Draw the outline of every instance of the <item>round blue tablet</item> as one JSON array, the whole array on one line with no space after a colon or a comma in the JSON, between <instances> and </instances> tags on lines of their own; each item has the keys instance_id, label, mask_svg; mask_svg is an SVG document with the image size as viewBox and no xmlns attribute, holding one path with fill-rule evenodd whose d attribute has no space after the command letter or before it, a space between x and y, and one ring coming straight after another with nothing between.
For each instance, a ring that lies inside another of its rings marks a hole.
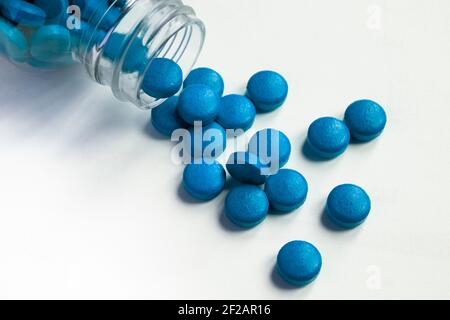
<instances>
[{"instance_id":1,"label":"round blue tablet","mask_svg":"<svg viewBox=\"0 0 450 320\"><path fill-rule=\"evenodd\" d=\"M272 71L261 71L252 76L249 81L247 87L247 94L254 103L257 109L263 112L270 112L280 107L286 100L288 93L288 82L279 74Z\"/></svg>"},{"instance_id":2,"label":"round blue tablet","mask_svg":"<svg viewBox=\"0 0 450 320\"><path fill-rule=\"evenodd\" d=\"M215 120L219 110L220 100L219 96L211 89L205 85L191 85L184 89L180 96L179 107L179 114L186 122L193 125L197 121L202 121L202 125L207 125L211 123Z\"/></svg>"},{"instance_id":3,"label":"round blue tablet","mask_svg":"<svg viewBox=\"0 0 450 320\"><path fill-rule=\"evenodd\" d=\"M266 163L272 167L274 173L287 164L291 154L291 144L287 136L282 132L275 129L265 129L258 132L250 139L248 149L249 152L257 155L263 163Z\"/></svg>"},{"instance_id":4,"label":"round blue tablet","mask_svg":"<svg viewBox=\"0 0 450 320\"><path fill-rule=\"evenodd\" d=\"M269 203L266 194L258 187L250 185L242 185L232 189L227 195L225 203L225 213L231 222L243 228L252 228L264 221L268 213Z\"/></svg>"},{"instance_id":5,"label":"round blue tablet","mask_svg":"<svg viewBox=\"0 0 450 320\"><path fill-rule=\"evenodd\" d=\"M53 0L51 1L47 0L34 0L34 4L40 8L46 13L46 17L47 23L56 24L65 23L65 19L63 19L67 16L66 12L69 6L68 0Z\"/></svg>"},{"instance_id":6,"label":"round blue tablet","mask_svg":"<svg viewBox=\"0 0 450 320\"><path fill-rule=\"evenodd\" d=\"M308 133L307 142L311 150L319 157L326 159L332 159L344 153L348 146L350 141L350 134L349 130L343 121L330 117L324 117L313 122L309 128Z\"/></svg>"},{"instance_id":7,"label":"round blue tablet","mask_svg":"<svg viewBox=\"0 0 450 320\"><path fill-rule=\"evenodd\" d=\"M305 241L292 241L283 246L279 252L277 258L277 269L279 274L285 281L294 286L305 286L314 281L320 272L322 265L322 261L321 254L315 246Z\"/></svg>"},{"instance_id":8,"label":"round blue tablet","mask_svg":"<svg viewBox=\"0 0 450 320\"><path fill-rule=\"evenodd\" d=\"M224 90L224 83L223 79L220 74L213 70L209 68L198 68L191 71L187 77L184 82L184 88L185 88L191 85L199 84L208 85L220 98L223 94Z\"/></svg>"},{"instance_id":9,"label":"round blue tablet","mask_svg":"<svg viewBox=\"0 0 450 320\"><path fill-rule=\"evenodd\" d=\"M214 159L218 157L225 151L227 143L226 140L226 130L219 124L215 122L203 127L189 127L189 136L191 148L190 149L190 155L191 159Z\"/></svg>"},{"instance_id":10,"label":"round blue tablet","mask_svg":"<svg viewBox=\"0 0 450 320\"><path fill-rule=\"evenodd\" d=\"M33 35L31 41L31 55L37 60L45 62L53 62L66 56L71 50L71 40L70 33L65 27L58 25L47 25L38 29Z\"/></svg>"},{"instance_id":11,"label":"round blue tablet","mask_svg":"<svg viewBox=\"0 0 450 320\"><path fill-rule=\"evenodd\" d=\"M371 202L369 197L363 189L355 185L349 184L345 184L337 187L331 192L327 200L326 212L331 221L343 228L349 229L354 228L363 223L370 213L371 207Z\"/></svg>"},{"instance_id":12,"label":"round blue tablet","mask_svg":"<svg viewBox=\"0 0 450 320\"><path fill-rule=\"evenodd\" d=\"M31 3L21 0L10 0L2 4L1 8L1 12L5 17L14 22L23 26L32 28L36 28L42 26L45 22L46 17L46 13L42 9L35 5Z\"/></svg>"},{"instance_id":13,"label":"round blue tablet","mask_svg":"<svg viewBox=\"0 0 450 320\"><path fill-rule=\"evenodd\" d=\"M188 128L188 124L182 120L177 111L179 97L173 96L168 99L163 103L159 106L151 110L151 122L155 129L163 135L170 137L175 130L182 128L186 129Z\"/></svg>"},{"instance_id":14,"label":"round blue tablet","mask_svg":"<svg viewBox=\"0 0 450 320\"><path fill-rule=\"evenodd\" d=\"M28 54L28 46L27 41L23 33L13 25L9 22L5 20L0 17L0 47L2 47L3 51L7 56L10 60L20 63L25 62Z\"/></svg>"},{"instance_id":15,"label":"round blue tablet","mask_svg":"<svg viewBox=\"0 0 450 320\"><path fill-rule=\"evenodd\" d=\"M241 129L246 131L253 125L256 116L256 112L255 108L253 104L249 99L245 97L240 95L233 94L225 96L221 99L217 120L224 128L229 129Z\"/></svg>"},{"instance_id":16,"label":"round blue tablet","mask_svg":"<svg viewBox=\"0 0 450 320\"><path fill-rule=\"evenodd\" d=\"M166 58L157 58L152 60L143 80L142 87L143 91L150 96L158 99L171 97L178 92L182 85L183 73L179 65L175 62Z\"/></svg>"},{"instance_id":17,"label":"round blue tablet","mask_svg":"<svg viewBox=\"0 0 450 320\"><path fill-rule=\"evenodd\" d=\"M198 200L205 201L211 200L219 195L224 189L226 178L226 174L222 165L216 162L210 164L202 163L204 164L190 164L186 166L183 176L183 185L186 191L193 197Z\"/></svg>"},{"instance_id":18,"label":"round blue tablet","mask_svg":"<svg viewBox=\"0 0 450 320\"><path fill-rule=\"evenodd\" d=\"M382 106L375 102L370 100L360 100L351 104L347 109L345 115L345 122L347 125L353 138L359 141L365 142L370 141L378 137L383 131L386 125L387 119L386 113Z\"/></svg>"},{"instance_id":19,"label":"round blue tablet","mask_svg":"<svg viewBox=\"0 0 450 320\"><path fill-rule=\"evenodd\" d=\"M265 191L269 200L271 207L278 212L285 213L291 212L303 205L306 199L308 191L308 185L306 180L301 174L296 171L288 169L282 169L275 175L269 177L266 182L265 187Z\"/></svg>"},{"instance_id":20,"label":"round blue tablet","mask_svg":"<svg viewBox=\"0 0 450 320\"><path fill-rule=\"evenodd\" d=\"M230 175L235 179L241 182L250 184L259 185L264 184L267 178L271 173L270 169L267 165L262 163L258 156L248 152L234 152L229 158L226 165L227 170Z\"/></svg>"}]
</instances>

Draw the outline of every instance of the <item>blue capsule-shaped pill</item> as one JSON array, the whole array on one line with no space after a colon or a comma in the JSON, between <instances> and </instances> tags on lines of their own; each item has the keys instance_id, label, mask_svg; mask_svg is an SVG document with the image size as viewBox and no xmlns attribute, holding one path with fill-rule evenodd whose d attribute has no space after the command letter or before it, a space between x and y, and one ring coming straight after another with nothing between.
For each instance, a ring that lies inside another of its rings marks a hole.
<instances>
[{"instance_id":1,"label":"blue capsule-shaped pill","mask_svg":"<svg viewBox=\"0 0 450 320\"><path fill-rule=\"evenodd\" d=\"M351 104L347 109L345 113L345 122L349 129L352 137L356 140L363 142L371 141L379 136L383 131L386 125L387 119L386 113L382 106L371 100L360 100Z\"/></svg>"},{"instance_id":2,"label":"blue capsule-shaped pill","mask_svg":"<svg viewBox=\"0 0 450 320\"><path fill-rule=\"evenodd\" d=\"M265 186L265 190L271 206L276 212L287 213L294 211L303 205L306 199L308 192L308 184L304 176L295 170L287 169L282 169L275 175L268 177Z\"/></svg>"},{"instance_id":3,"label":"blue capsule-shaped pill","mask_svg":"<svg viewBox=\"0 0 450 320\"><path fill-rule=\"evenodd\" d=\"M361 187L351 184L345 184L339 186L332 190L327 200L326 213L332 222L341 227L347 229L355 228L364 222L367 218L371 209L371 201L368 195Z\"/></svg>"},{"instance_id":4,"label":"blue capsule-shaped pill","mask_svg":"<svg viewBox=\"0 0 450 320\"><path fill-rule=\"evenodd\" d=\"M181 89L183 78L183 74L182 70L178 64L172 60L165 58L154 58L151 62L149 67L144 77L142 85L142 90L147 94L157 99L167 98L176 94Z\"/></svg>"},{"instance_id":5,"label":"blue capsule-shaped pill","mask_svg":"<svg viewBox=\"0 0 450 320\"><path fill-rule=\"evenodd\" d=\"M246 131L252 126L255 120L256 115L256 111L254 106L252 102L246 97L240 95L232 94L223 97L220 102L219 111L217 117L217 122L221 124L224 128L229 129L240 129Z\"/></svg>"},{"instance_id":6,"label":"blue capsule-shaped pill","mask_svg":"<svg viewBox=\"0 0 450 320\"><path fill-rule=\"evenodd\" d=\"M338 119L330 117L324 117L313 122L309 127L307 139L307 147L318 157L325 159L331 159L337 157L346 151L350 141L350 134L349 130L344 122Z\"/></svg>"},{"instance_id":7,"label":"blue capsule-shaped pill","mask_svg":"<svg viewBox=\"0 0 450 320\"><path fill-rule=\"evenodd\" d=\"M202 84L210 87L220 98L223 94L224 90L224 82L222 76L216 71L209 68L198 68L191 71L187 77L184 82L184 88L193 85Z\"/></svg>"},{"instance_id":8,"label":"blue capsule-shaped pill","mask_svg":"<svg viewBox=\"0 0 450 320\"><path fill-rule=\"evenodd\" d=\"M261 71L251 77L247 85L247 94L254 103L257 109L262 112L270 112L280 107L286 100L288 93L288 84L284 77L278 73L273 71Z\"/></svg>"},{"instance_id":9,"label":"blue capsule-shaped pill","mask_svg":"<svg viewBox=\"0 0 450 320\"><path fill-rule=\"evenodd\" d=\"M322 258L318 249L313 245L305 241L292 241L282 247L277 256L277 270L279 274L285 281L294 286L302 287L307 285L314 281L320 273L322 266Z\"/></svg>"},{"instance_id":10,"label":"blue capsule-shaped pill","mask_svg":"<svg viewBox=\"0 0 450 320\"><path fill-rule=\"evenodd\" d=\"M179 114L186 122L192 125L197 121L201 121L204 126L214 122L219 111L220 99L218 95L211 89L208 86L199 84L200 85L193 85L189 86L183 90L180 96L179 107Z\"/></svg>"},{"instance_id":11,"label":"blue capsule-shaped pill","mask_svg":"<svg viewBox=\"0 0 450 320\"><path fill-rule=\"evenodd\" d=\"M1 12L3 16L12 21L23 26L32 28L36 28L44 25L46 18L46 14L44 10L33 4L22 0L9 0L3 3L1 7Z\"/></svg>"},{"instance_id":12,"label":"blue capsule-shaped pill","mask_svg":"<svg viewBox=\"0 0 450 320\"><path fill-rule=\"evenodd\" d=\"M178 115L177 107L178 109L178 100L179 100L177 96L173 96L168 99L159 106L151 110L151 122L154 128L160 133L165 136L170 137L175 130L180 129L186 129L190 126Z\"/></svg>"},{"instance_id":13,"label":"blue capsule-shaped pill","mask_svg":"<svg viewBox=\"0 0 450 320\"><path fill-rule=\"evenodd\" d=\"M216 162L211 163L190 164L186 166L183 175L183 185L186 191L194 198L201 201L208 201L213 199L219 195L223 191L226 180L226 174L222 165Z\"/></svg>"},{"instance_id":14,"label":"blue capsule-shaped pill","mask_svg":"<svg viewBox=\"0 0 450 320\"><path fill-rule=\"evenodd\" d=\"M238 226L247 229L255 227L264 221L268 215L269 203L266 194L259 187L252 185L243 185L233 188L227 195L225 203L225 213L229 220Z\"/></svg>"}]
</instances>

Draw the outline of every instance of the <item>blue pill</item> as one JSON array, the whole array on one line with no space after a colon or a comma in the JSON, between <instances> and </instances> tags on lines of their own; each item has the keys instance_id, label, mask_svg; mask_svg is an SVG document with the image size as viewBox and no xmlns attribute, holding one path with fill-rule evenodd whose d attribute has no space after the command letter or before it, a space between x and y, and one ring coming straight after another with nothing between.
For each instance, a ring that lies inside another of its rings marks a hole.
<instances>
[{"instance_id":1,"label":"blue pill","mask_svg":"<svg viewBox=\"0 0 450 320\"><path fill-rule=\"evenodd\" d=\"M272 71L261 71L252 76L249 81L247 87L247 94L254 103L258 110L264 112L270 112L280 107L286 100L288 93L288 83L280 74Z\"/></svg>"},{"instance_id":2,"label":"blue pill","mask_svg":"<svg viewBox=\"0 0 450 320\"><path fill-rule=\"evenodd\" d=\"M15 62L21 63L26 61L28 54L28 44L26 39L23 33L13 25L9 22L5 20L0 17L0 46L4 54L6 54L8 58Z\"/></svg>"},{"instance_id":3,"label":"blue pill","mask_svg":"<svg viewBox=\"0 0 450 320\"><path fill-rule=\"evenodd\" d=\"M265 183L267 178L271 173L270 168L266 165L262 163L258 156L248 152L234 152L229 158L226 165L227 170L230 175L235 179L239 181L244 183L256 185L260 185Z\"/></svg>"},{"instance_id":4,"label":"blue pill","mask_svg":"<svg viewBox=\"0 0 450 320\"><path fill-rule=\"evenodd\" d=\"M375 102L370 100L360 100L351 104L347 109L345 115L345 122L349 129L352 137L357 140L363 142L371 141L379 136L383 131L386 125L387 119L386 113L382 106Z\"/></svg>"},{"instance_id":5,"label":"blue pill","mask_svg":"<svg viewBox=\"0 0 450 320\"><path fill-rule=\"evenodd\" d=\"M177 111L179 97L173 96L168 99L163 103L159 106L153 109L151 113L151 121L154 128L164 136L171 137L172 133L176 130L181 128L186 129L188 128L188 124L182 120Z\"/></svg>"},{"instance_id":6,"label":"blue pill","mask_svg":"<svg viewBox=\"0 0 450 320\"><path fill-rule=\"evenodd\" d=\"M253 124L255 120L256 115L256 111L254 106L252 102L247 98L240 95L233 94L225 96L221 99L217 120L224 128L229 129L241 129L247 131Z\"/></svg>"},{"instance_id":7,"label":"blue pill","mask_svg":"<svg viewBox=\"0 0 450 320\"><path fill-rule=\"evenodd\" d=\"M47 23L52 23L58 24L65 23L65 17L67 17L67 10L69 6L68 0L51 0L53 1L45 0L34 0L34 4L40 8L46 13L46 17Z\"/></svg>"},{"instance_id":8,"label":"blue pill","mask_svg":"<svg viewBox=\"0 0 450 320\"><path fill-rule=\"evenodd\" d=\"M281 131L274 129L265 129L258 132L250 139L248 149L249 152L257 155L263 163L265 163L272 167L275 173L280 168L284 167L289 160L291 153L291 144L288 137Z\"/></svg>"},{"instance_id":9,"label":"blue pill","mask_svg":"<svg viewBox=\"0 0 450 320\"><path fill-rule=\"evenodd\" d=\"M175 62L166 58L157 58L152 60L143 80L142 87L144 92L152 97L159 99L171 97L179 91L182 85L183 77L183 73L179 65Z\"/></svg>"},{"instance_id":10,"label":"blue pill","mask_svg":"<svg viewBox=\"0 0 450 320\"><path fill-rule=\"evenodd\" d=\"M308 192L308 185L306 179L298 171L287 169L282 169L275 175L269 177L266 182L265 186L265 190L271 206L276 212L286 213L294 211L303 205L306 199Z\"/></svg>"},{"instance_id":11,"label":"blue pill","mask_svg":"<svg viewBox=\"0 0 450 320\"><path fill-rule=\"evenodd\" d=\"M218 157L225 151L227 144L226 138L227 138L225 129L219 124L215 122L203 127L190 127L188 131L189 135L190 145L190 157L195 160L202 159L214 159Z\"/></svg>"},{"instance_id":12,"label":"blue pill","mask_svg":"<svg viewBox=\"0 0 450 320\"><path fill-rule=\"evenodd\" d=\"M187 77L184 82L184 88L192 85L201 84L209 86L220 98L223 94L224 90L224 83L223 79L219 73L209 68L198 68L191 71Z\"/></svg>"},{"instance_id":13,"label":"blue pill","mask_svg":"<svg viewBox=\"0 0 450 320\"><path fill-rule=\"evenodd\" d=\"M190 164L186 166L183 175L183 185L186 191L193 197L198 200L205 201L211 200L218 196L223 191L226 180L226 174L222 165L216 162L209 164L204 163L200 164Z\"/></svg>"},{"instance_id":14,"label":"blue pill","mask_svg":"<svg viewBox=\"0 0 450 320\"><path fill-rule=\"evenodd\" d=\"M40 27L33 35L31 39L31 55L37 60L45 62L53 62L66 56L71 50L71 41L70 32L65 27L58 25L45 25L47 26Z\"/></svg>"},{"instance_id":15,"label":"blue pill","mask_svg":"<svg viewBox=\"0 0 450 320\"><path fill-rule=\"evenodd\" d=\"M232 189L227 195L225 203L225 213L229 220L238 226L249 229L258 225L266 219L269 207L269 203L266 194L259 187L251 185L242 185Z\"/></svg>"},{"instance_id":16,"label":"blue pill","mask_svg":"<svg viewBox=\"0 0 450 320\"><path fill-rule=\"evenodd\" d=\"M311 150L319 157L325 159L332 159L344 153L348 146L350 141L350 134L349 130L344 122L335 118L329 117L324 117L313 122L309 128L308 132L307 143Z\"/></svg>"},{"instance_id":17,"label":"blue pill","mask_svg":"<svg viewBox=\"0 0 450 320\"><path fill-rule=\"evenodd\" d=\"M278 272L283 279L291 285L300 287L308 285L316 279L320 272L322 265L322 261L321 254L315 246L305 241L292 241L283 246L279 252L277 258L277 268Z\"/></svg>"},{"instance_id":18,"label":"blue pill","mask_svg":"<svg viewBox=\"0 0 450 320\"><path fill-rule=\"evenodd\" d=\"M179 108L179 114L186 122L192 125L197 121L201 121L203 126L210 124L215 120L219 111L220 99L216 93L206 85L191 85L184 89L180 95Z\"/></svg>"},{"instance_id":19,"label":"blue pill","mask_svg":"<svg viewBox=\"0 0 450 320\"><path fill-rule=\"evenodd\" d=\"M371 209L371 200L365 191L361 188L355 185L349 184L345 184L337 187L331 192L327 200L326 212L331 221L343 228L349 229L357 227L365 221L369 214Z\"/></svg>"},{"instance_id":20,"label":"blue pill","mask_svg":"<svg viewBox=\"0 0 450 320\"><path fill-rule=\"evenodd\" d=\"M46 18L46 13L42 9L35 5L22 0L10 0L2 4L2 8L1 12L5 17L14 22L23 26L32 28L36 28L44 25Z\"/></svg>"},{"instance_id":21,"label":"blue pill","mask_svg":"<svg viewBox=\"0 0 450 320\"><path fill-rule=\"evenodd\" d=\"M109 36L103 48L103 55L114 63L121 59L126 49L127 51L123 60L122 71L127 72L134 72L138 70L147 60L147 47L143 45L139 39L136 39L130 44L126 36L122 34L118 33L114 33ZM88 33L89 39L91 37Z\"/></svg>"}]
</instances>

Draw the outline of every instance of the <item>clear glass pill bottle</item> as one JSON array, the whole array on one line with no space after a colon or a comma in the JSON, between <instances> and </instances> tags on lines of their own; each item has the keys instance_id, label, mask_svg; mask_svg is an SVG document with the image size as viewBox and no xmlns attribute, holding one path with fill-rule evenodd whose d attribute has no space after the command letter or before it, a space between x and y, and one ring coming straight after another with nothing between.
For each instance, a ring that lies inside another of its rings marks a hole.
<instances>
[{"instance_id":1,"label":"clear glass pill bottle","mask_svg":"<svg viewBox=\"0 0 450 320\"><path fill-rule=\"evenodd\" d=\"M59 68L78 62L83 64L91 78L103 85L109 86L116 97L123 101L129 101L143 109L148 109L158 105L164 100L152 97L142 90L143 79L149 68L151 61L156 58L168 58L178 63L185 77L195 63L203 45L205 34L204 25L196 16L192 8L183 4L182 0L0 0L0 54L15 63L27 65L39 70Z\"/></svg>"}]
</instances>

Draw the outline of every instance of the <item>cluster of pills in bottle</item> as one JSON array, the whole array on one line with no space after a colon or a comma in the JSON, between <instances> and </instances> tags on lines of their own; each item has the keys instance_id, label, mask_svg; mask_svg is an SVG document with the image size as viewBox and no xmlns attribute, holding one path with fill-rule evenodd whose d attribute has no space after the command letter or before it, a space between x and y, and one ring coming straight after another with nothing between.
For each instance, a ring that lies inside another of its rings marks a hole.
<instances>
[{"instance_id":1,"label":"cluster of pills in bottle","mask_svg":"<svg viewBox=\"0 0 450 320\"><path fill-rule=\"evenodd\" d=\"M199 201L208 201L214 199L225 189L227 174L238 182L228 193L225 200L225 214L228 220L239 228L246 229L255 228L264 221L269 214L287 214L295 211L305 203L308 193L308 182L303 175L295 170L283 168L288 164L292 150L289 138L282 132L271 127L257 132L250 140L246 150L233 153L228 160L225 167L216 160L195 162L189 164L185 167L183 175L183 185L188 194ZM184 82L180 96L173 96L160 106L152 110L152 124L161 134L169 136L177 129L184 128L194 134L192 128L195 122L201 121L204 129L213 128L223 133L223 144L226 145L225 129L235 129L248 130L254 122L257 112L270 112L282 106L288 96L288 82L279 74L272 71L262 71L252 76L248 82L246 95L224 95L224 82L220 74L210 68L199 68L191 72ZM317 157L327 160L337 157L345 151L352 139L363 142L371 141L381 134L386 124L386 115L381 105L369 100L362 100L354 103L348 107L343 121L330 117L320 118L311 124L305 144ZM322 265L322 256L315 246L305 241L292 241L281 248L277 257L277 269L279 274L285 281L294 286L303 286L312 282L320 272ZM330 221L340 228L349 229L354 228L364 222L370 213L371 203L369 196L361 187L351 184L343 184L332 190L327 199L326 211ZM204 149L204 140L200 138L200 152ZM178 74L176 83L181 86ZM191 141L195 146L195 137Z\"/></svg>"},{"instance_id":2,"label":"cluster of pills in bottle","mask_svg":"<svg viewBox=\"0 0 450 320\"><path fill-rule=\"evenodd\" d=\"M83 32L90 28L93 32L97 27L96 36L91 32L84 40L93 44L98 43L103 40L108 30L117 22L121 15L119 8L114 7L110 9L111 1L105 0L27 0L0 0L0 53L4 54L11 60L18 63L27 63L38 68L52 68L69 64L73 61L72 53L74 49L79 47L82 40ZM80 17L77 21L68 19L71 13L70 9L72 5L78 7Z\"/></svg>"}]
</instances>

